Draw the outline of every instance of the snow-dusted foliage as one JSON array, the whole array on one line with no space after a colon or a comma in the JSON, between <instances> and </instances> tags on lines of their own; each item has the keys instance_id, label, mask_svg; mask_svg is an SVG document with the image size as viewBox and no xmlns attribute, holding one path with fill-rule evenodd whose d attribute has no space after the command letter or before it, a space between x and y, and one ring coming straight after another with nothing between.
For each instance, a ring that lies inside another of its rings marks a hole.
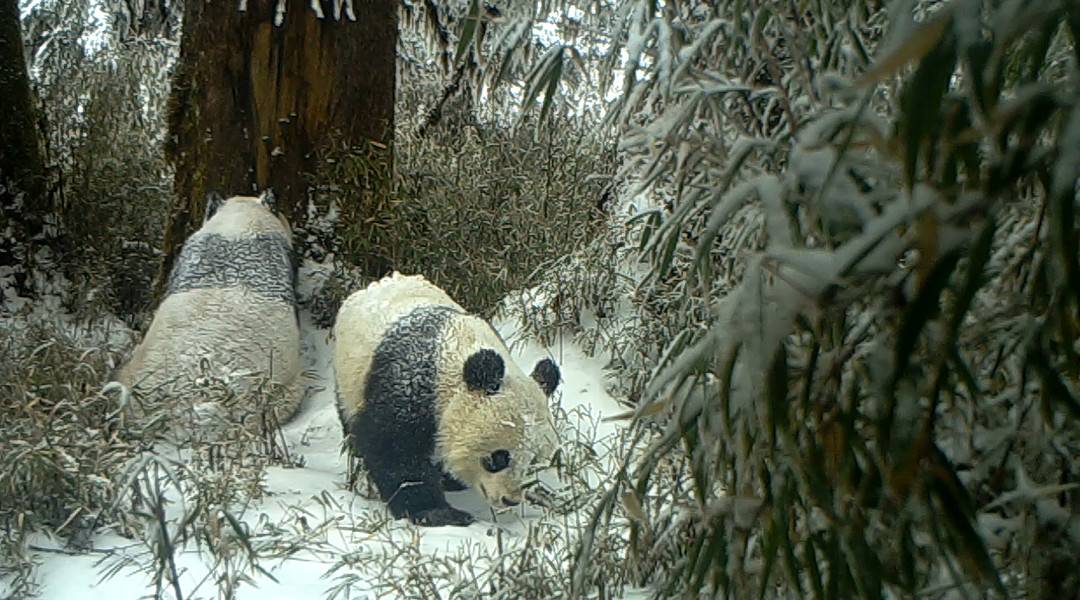
<instances>
[{"instance_id":1,"label":"snow-dusted foliage","mask_svg":"<svg viewBox=\"0 0 1080 600\"><path fill-rule=\"evenodd\" d=\"M635 421L645 443L595 516L596 534L584 537L574 574L576 591L587 592L600 580L588 565L604 535L631 528L623 581L654 584L664 594L816 596L944 595L988 590L1050 598L1076 588L1075 557L1080 555L1080 464L1078 319L1080 284L1077 244L1078 16L1073 2L1003 3L959 2L821 3L754 1L666 4L630 2L617 6L611 49L625 82L611 119L622 125L622 174L633 183L626 198L656 198L627 223L650 268L631 285L609 284L600 303L592 302L565 276L521 304L550 319L552 304L572 289L590 310L623 297L632 308L616 311L629 332L649 331L652 339L628 357L611 335L620 380L644 383ZM614 271L634 276L626 263Z\"/></svg>"},{"instance_id":2,"label":"snow-dusted foliage","mask_svg":"<svg viewBox=\"0 0 1080 600\"><path fill-rule=\"evenodd\" d=\"M42 524L69 536L110 522L130 536L109 548L103 576L145 572L157 597L204 595L212 581L226 598L302 580L296 595L438 597L613 597L639 585L675 597L1070 597L1078 587L1080 484L1080 263L1076 189L1080 166L1080 15L1074 1L898 0L761 0L492 3L470 2L404 4L397 129L393 162L377 147L323 155L314 214L298 237L324 269L301 276L306 347L323 345L338 300L363 283L358 272L397 269L422 273L485 315L513 287L525 288L499 305L517 350L524 332L555 353L569 329L610 368L612 386L632 407L621 419L598 422L584 405L601 403L571 368L555 410L563 444L556 465L563 482L547 515L501 513L459 545L396 524L341 484L344 474L329 388L304 406L302 421L256 449L245 442L128 462L156 434L151 424L115 423L116 399L96 393L113 351L68 344L56 333L5 342L4 429L19 435L0 441L20 497L3 497L0 581L27 584L27 533ZM88 260L74 263L92 284L71 305L112 293L90 264L111 272L126 248L148 253L135 264L154 265L153 252L139 243L158 235L167 177L157 150L170 44L143 55L158 38L125 33L120 44L86 43L123 26L64 29L55 23L94 23L98 3L41 1L29 17L33 70L49 120L51 157L63 164L64 222ZM390 176L393 193L358 197L349 191ZM65 505L26 502L61 489ZM266 469L268 463L301 464L308 459L317 469ZM126 312L140 300L116 298L105 307ZM151 272L114 289L139 290ZM318 3L329 18L349 4ZM320 354L318 372L328 378L328 356ZM432 47L444 70L429 67Z\"/></svg>"},{"instance_id":3,"label":"snow-dusted foliage","mask_svg":"<svg viewBox=\"0 0 1080 600\"><path fill-rule=\"evenodd\" d=\"M393 188L389 193L371 194L364 183L387 175L385 151L375 147L326 153L321 162L316 204L335 221L318 227L321 217L310 218L308 228L318 255L334 255L338 268L349 264L372 276L396 270L406 273L421 273L456 298L470 311L488 315L509 291L525 287L540 279L541 265L589 242L603 227L611 202L615 156L613 136L592 131L590 120L561 113L548 117L559 124L535 135L531 129L510 127L504 107L475 108L471 90L465 88L445 89L434 69L413 65L400 90L393 162ZM326 290L336 298L321 311L325 324L339 301L363 285L354 274L335 272Z\"/></svg>"},{"instance_id":4,"label":"snow-dusted foliage","mask_svg":"<svg viewBox=\"0 0 1080 600\"><path fill-rule=\"evenodd\" d=\"M25 319L0 318L0 434L0 524L0 590L16 598L34 589L33 564L26 547L26 538L35 527L48 526L71 537L76 545L87 536L97 521L114 523L117 513L111 505L122 489L122 483L109 474L120 472L139 446L138 436L121 432L112 418L116 404L100 393L99 376L116 366L125 327L117 323L90 331L69 321L52 318L42 310Z\"/></svg>"},{"instance_id":5,"label":"snow-dusted foliage","mask_svg":"<svg viewBox=\"0 0 1080 600\"><path fill-rule=\"evenodd\" d=\"M169 88L168 71L178 49L177 13L173 2L100 3L89 0L46 0L30 3L22 19L31 79L40 105L58 227L61 243L52 267L64 273L73 285L64 290L65 307L88 317L108 313L122 315L133 325L149 308L149 291L158 266L157 248L161 239L172 174L162 154L165 106Z\"/></svg>"}]
</instances>

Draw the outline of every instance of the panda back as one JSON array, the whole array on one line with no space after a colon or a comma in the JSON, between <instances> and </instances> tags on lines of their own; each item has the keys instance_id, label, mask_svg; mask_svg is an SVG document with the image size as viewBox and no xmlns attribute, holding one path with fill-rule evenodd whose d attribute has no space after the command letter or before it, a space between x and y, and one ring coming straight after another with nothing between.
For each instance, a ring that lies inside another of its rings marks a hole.
<instances>
[{"instance_id":1,"label":"panda back","mask_svg":"<svg viewBox=\"0 0 1080 600\"><path fill-rule=\"evenodd\" d=\"M377 350L394 328L398 328L394 336L415 335L413 324L425 331L440 331L444 320L426 325L405 323L401 320L419 309L427 307L461 314L464 310L443 291L420 276L406 276L396 273L350 295L339 309L334 329L335 342L334 363L338 388L339 408L343 419L348 420L363 407L364 387ZM428 317L438 316L434 313Z\"/></svg>"},{"instance_id":2,"label":"panda back","mask_svg":"<svg viewBox=\"0 0 1080 600\"><path fill-rule=\"evenodd\" d=\"M235 238L212 232L200 231L185 243L168 280L167 296L202 289L220 289L239 288L265 299L295 306L295 277L291 247L285 236L272 232L256 233L246 237Z\"/></svg>"},{"instance_id":3,"label":"panda back","mask_svg":"<svg viewBox=\"0 0 1080 600\"><path fill-rule=\"evenodd\" d=\"M289 384L299 373L299 326L296 318L295 271L288 226L255 198L233 197L197 231L186 240L169 277L165 294L143 339L118 375L119 380L130 385L141 382L145 389L153 390L162 382L179 381L199 371L199 364L208 357L224 371L255 371L272 374L274 381Z\"/></svg>"}]
</instances>

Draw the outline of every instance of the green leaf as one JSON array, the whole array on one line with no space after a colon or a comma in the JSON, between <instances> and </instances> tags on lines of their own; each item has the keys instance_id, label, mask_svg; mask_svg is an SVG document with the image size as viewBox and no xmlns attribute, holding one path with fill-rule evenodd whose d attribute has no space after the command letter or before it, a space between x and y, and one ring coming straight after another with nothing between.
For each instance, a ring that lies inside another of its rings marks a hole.
<instances>
[{"instance_id":1,"label":"green leaf","mask_svg":"<svg viewBox=\"0 0 1080 600\"><path fill-rule=\"evenodd\" d=\"M551 72L548 76L548 80L540 113L538 125L544 122L549 111L561 80L564 67L564 62L566 47L557 55L557 59L553 61Z\"/></svg>"},{"instance_id":2,"label":"green leaf","mask_svg":"<svg viewBox=\"0 0 1080 600\"><path fill-rule=\"evenodd\" d=\"M907 369L919 338L926 325L938 313L940 296L947 285L959 259L959 251L954 249L943 256L934 264L922 287L914 300L903 313L901 323L899 327L894 355L894 369L889 382L889 390L893 391Z\"/></svg>"},{"instance_id":3,"label":"green leaf","mask_svg":"<svg viewBox=\"0 0 1080 600\"><path fill-rule=\"evenodd\" d=\"M901 98L901 115L900 133L904 141L906 182L910 190L918 180L919 157L925 145L927 155L924 160L928 171L933 168L934 160L935 142L940 133L942 120L941 110L943 97L949 88L950 79L955 69L956 59L956 45L953 35L945 35L923 58L914 74L904 87Z\"/></svg>"},{"instance_id":4,"label":"green leaf","mask_svg":"<svg viewBox=\"0 0 1080 600\"><path fill-rule=\"evenodd\" d=\"M495 46L505 49L499 64L499 69L494 80L495 84L509 79L512 67L515 63L514 56L522 46L528 43L522 40L527 40L532 31L533 22L529 20L524 20L511 25Z\"/></svg>"},{"instance_id":5,"label":"green leaf","mask_svg":"<svg viewBox=\"0 0 1080 600\"><path fill-rule=\"evenodd\" d=\"M993 45L988 41L980 41L965 48L964 57L968 66L967 71L972 80L971 90L973 91L975 102L982 113L988 114L996 107L999 91L996 85L987 85L990 83L999 84L1000 77L991 76L988 83L986 70L990 64L990 59L993 52Z\"/></svg>"},{"instance_id":6,"label":"green leaf","mask_svg":"<svg viewBox=\"0 0 1080 600\"><path fill-rule=\"evenodd\" d=\"M912 534L912 524L910 518L905 516L900 526L899 538L900 568L900 581L908 593L914 595L917 588L916 570L917 550Z\"/></svg>"},{"instance_id":7,"label":"green leaf","mask_svg":"<svg viewBox=\"0 0 1080 600\"><path fill-rule=\"evenodd\" d=\"M728 540L723 527L719 524L703 531L703 542L707 542L697 557L696 565L690 583L690 589L701 589L704 579L710 570L723 572L726 581L726 552Z\"/></svg>"},{"instance_id":8,"label":"green leaf","mask_svg":"<svg viewBox=\"0 0 1080 600\"><path fill-rule=\"evenodd\" d=\"M639 235L638 254L644 253L646 248L649 244L652 237L660 227L662 216L660 209L650 209L639 213L627 220L627 225L632 226L639 221L643 221L642 227Z\"/></svg>"},{"instance_id":9,"label":"green leaf","mask_svg":"<svg viewBox=\"0 0 1080 600\"><path fill-rule=\"evenodd\" d=\"M1045 24L1035 29L1033 36L1029 38L1023 50L1023 54L1026 70L1025 81L1038 81L1040 73L1047 64L1047 56L1058 26L1054 24Z\"/></svg>"},{"instance_id":10,"label":"green leaf","mask_svg":"<svg viewBox=\"0 0 1080 600\"><path fill-rule=\"evenodd\" d=\"M1051 365L1049 360L1037 340L1037 335L1029 349L1026 359L1027 366L1032 368L1040 380L1043 395L1046 400L1054 400L1064 405L1074 419L1080 419L1080 402L1072 394L1067 386L1060 378L1058 373Z\"/></svg>"},{"instance_id":11,"label":"green leaf","mask_svg":"<svg viewBox=\"0 0 1080 600\"><path fill-rule=\"evenodd\" d=\"M1080 62L1080 3L1072 2L1065 2L1066 10L1066 23L1071 33L1072 41L1073 42L1071 46L1074 54L1074 62Z\"/></svg>"},{"instance_id":12,"label":"green leaf","mask_svg":"<svg viewBox=\"0 0 1080 600\"><path fill-rule=\"evenodd\" d=\"M849 545L847 557L849 568L854 578L861 595L867 598L882 598L882 587L883 567L877 554L865 540L865 528L849 526L847 530L847 540Z\"/></svg>"},{"instance_id":13,"label":"green leaf","mask_svg":"<svg viewBox=\"0 0 1080 600\"><path fill-rule=\"evenodd\" d=\"M774 512L777 528L780 533L780 549L784 560L785 572L795 592L795 597L801 598L805 597L800 574L803 569L795 554L795 543L789 534L791 530L788 515L789 507L795 506L798 500L798 495L795 489L794 474L788 473L784 487L778 507Z\"/></svg>"},{"instance_id":14,"label":"green leaf","mask_svg":"<svg viewBox=\"0 0 1080 600\"><path fill-rule=\"evenodd\" d=\"M762 552L763 563L760 580L760 586L758 592L758 596L759 600L766 597L770 588L771 576L772 571L775 564L780 541L775 519L769 519L764 532Z\"/></svg>"},{"instance_id":15,"label":"green leaf","mask_svg":"<svg viewBox=\"0 0 1080 600\"><path fill-rule=\"evenodd\" d=\"M789 428L788 417L788 375L787 354L785 345L781 342L774 355L765 382L765 389L769 416L770 442L774 449L776 445L776 429L786 432Z\"/></svg>"},{"instance_id":16,"label":"green leaf","mask_svg":"<svg viewBox=\"0 0 1080 600\"><path fill-rule=\"evenodd\" d=\"M932 445L930 453L931 464L927 486L929 493L937 498L942 515L949 526L947 532L952 539L959 544L960 557L964 559L964 565L983 581L991 584L997 592L1003 596L1007 595L996 568L981 538L973 525L975 517L974 503L946 457L936 445Z\"/></svg>"},{"instance_id":17,"label":"green leaf","mask_svg":"<svg viewBox=\"0 0 1080 600\"><path fill-rule=\"evenodd\" d=\"M463 60L465 53L476 34L477 29L480 21L481 9L481 5L480 0L471 0L468 13L464 20L463 30L456 49L454 63L459 64Z\"/></svg>"},{"instance_id":18,"label":"green leaf","mask_svg":"<svg viewBox=\"0 0 1080 600\"><path fill-rule=\"evenodd\" d=\"M970 367L961 355L959 347L955 345L950 353L950 362L954 371L960 378L964 386L968 391L970 397L973 401L977 401L982 392L973 372Z\"/></svg>"},{"instance_id":19,"label":"green leaf","mask_svg":"<svg viewBox=\"0 0 1080 600\"><path fill-rule=\"evenodd\" d=\"M1080 104L1073 107L1060 138L1061 153L1054 165L1049 206L1050 232L1054 251L1064 270L1066 282L1076 308L1080 308L1080 253L1076 220L1075 204L1077 180L1080 175Z\"/></svg>"},{"instance_id":20,"label":"green leaf","mask_svg":"<svg viewBox=\"0 0 1080 600\"><path fill-rule=\"evenodd\" d=\"M821 573L818 564L818 560L815 549L815 541L816 537L811 535L804 541L803 548L803 563L805 564L815 599L822 600L826 597Z\"/></svg>"},{"instance_id":21,"label":"green leaf","mask_svg":"<svg viewBox=\"0 0 1080 600\"><path fill-rule=\"evenodd\" d=\"M761 175L741 183L723 193L717 193L710 199L709 218L699 240L695 261L699 263L711 259L709 253L714 242L729 218L754 194L767 186L772 186L777 182L774 175ZM731 163L728 173L733 176L735 171L748 156L753 147L748 145L741 147L742 154L736 156L735 161ZM722 185L718 190L725 189Z\"/></svg>"},{"instance_id":22,"label":"green leaf","mask_svg":"<svg viewBox=\"0 0 1080 600\"><path fill-rule=\"evenodd\" d=\"M826 556L829 567L829 575L826 598L845 598L853 596L854 586L853 574L846 559L844 549L837 530L828 532L828 539L826 547Z\"/></svg>"},{"instance_id":23,"label":"green leaf","mask_svg":"<svg viewBox=\"0 0 1080 600\"><path fill-rule=\"evenodd\" d=\"M996 228L996 222L992 217L983 227L972 245L968 260L967 269L963 285L956 299L949 324L949 340L954 343L977 291L983 285L984 279L983 274L991 253L991 247Z\"/></svg>"},{"instance_id":24,"label":"green leaf","mask_svg":"<svg viewBox=\"0 0 1080 600\"><path fill-rule=\"evenodd\" d=\"M540 60L529 76L521 113L522 117L535 101L542 90L545 94L537 127L542 123L549 109L563 72L564 54L568 47L563 45L555 45Z\"/></svg>"},{"instance_id":25,"label":"green leaf","mask_svg":"<svg viewBox=\"0 0 1080 600\"><path fill-rule=\"evenodd\" d=\"M679 238L678 232L673 232L668 235L658 261L655 267L655 272L660 278L667 277L674 261L675 252L678 246Z\"/></svg>"},{"instance_id":26,"label":"green leaf","mask_svg":"<svg viewBox=\"0 0 1080 600\"><path fill-rule=\"evenodd\" d=\"M767 5L761 4L754 12L754 18L750 32L750 43L752 47L761 48L766 47L766 43L763 41L764 31L773 16L773 12L769 9Z\"/></svg>"},{"instance_id":27,"label":"green leaf","mask_svg":"<svg viewBox=\"0 0 1080 600\"><path fill-rule=\"evenodd\" d=\"M897 73L903 67L910 62L921 59L936 46L944 34L951 20L951 10L941 10L935 17L920 25L910 34L906 40L888 54L876 62L874 66L855 83L855 89L869 86Z\"/></svg>"}]
</instances>

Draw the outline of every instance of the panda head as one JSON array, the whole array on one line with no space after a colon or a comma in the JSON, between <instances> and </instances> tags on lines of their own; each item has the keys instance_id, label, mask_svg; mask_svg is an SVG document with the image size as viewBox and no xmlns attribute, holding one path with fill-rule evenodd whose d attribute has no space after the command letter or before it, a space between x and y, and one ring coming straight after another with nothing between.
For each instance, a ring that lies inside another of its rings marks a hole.
<instances>
[{"instance_id":1,"label":"panda head","mask_svg":"<svg viewBox=\"0 0 1080 600\"><path fill-rule=\"evenodd\" d=\"M207 193L203 229L212 232L216 230L237 232L246 235L260 233L282 233L291 239L291 227L279 210L279 203L273 190L268 189L258 196L233 196L226 199L215 191Z\"/></svg>"},{"instance_id":2,"label":"panda head","mask_svg":"<svg viewBox=\"0 0 1080 600\"><path fill-rule=\"evenodd\" d=\"M553 361L545 359L537 363L531 376L526 376L511 360L505 360L500 352L490 348L483 348L465 357L460 366L459 395L444 409L440 436L441 456L444 469L460 481L479 491L493 506L511 506L521 502L524 484L539 469L548 464L557 445L557 439L548 402L560 383L560 371Z\"/></svg>"}]
</instances>

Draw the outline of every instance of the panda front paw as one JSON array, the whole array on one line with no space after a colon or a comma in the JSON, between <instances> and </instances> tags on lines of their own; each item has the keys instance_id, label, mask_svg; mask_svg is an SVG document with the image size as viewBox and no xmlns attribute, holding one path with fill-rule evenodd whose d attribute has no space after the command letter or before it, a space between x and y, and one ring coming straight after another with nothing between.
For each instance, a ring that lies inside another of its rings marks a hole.
<instances>
[{"instance_id":1,"label":"panda front paw","mask_svg":"<svg viewBox=\"0 0 1080 600\"><path fill-rule=\"evenodd\" d=\"M417 525L434 527L441 526L468 526L476 520L468 513L452 507L444 507L425 510L409 515L410 521Z\"/></svg>"}]
</instances>

